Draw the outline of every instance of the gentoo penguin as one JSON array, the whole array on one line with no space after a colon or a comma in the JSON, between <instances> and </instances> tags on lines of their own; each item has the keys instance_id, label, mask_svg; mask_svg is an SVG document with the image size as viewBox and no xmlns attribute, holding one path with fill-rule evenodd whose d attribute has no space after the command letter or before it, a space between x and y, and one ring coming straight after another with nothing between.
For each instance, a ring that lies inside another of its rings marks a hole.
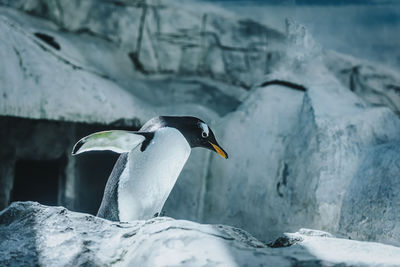
<instances>
[{"instance_id":1,"label":"gentoo penguin","mask_svg":"<svg viewBox=\"0 0 400 267\"><path fill-rule=\"evenodd\" d=\"M184 117L160 116L150 120L137 132L117 130L98 132L83 138L74 146L72 153L74 155L89 151L110 150L121 154L107 182L101 204L97 216L114 221L126 221L151 219L154 215L159 214L191 152L191 148L202 147L216 152L224 158L228 158L227 153L219 146L212 131L205 122L195 117Z\"/></svg>"}]
</instances>

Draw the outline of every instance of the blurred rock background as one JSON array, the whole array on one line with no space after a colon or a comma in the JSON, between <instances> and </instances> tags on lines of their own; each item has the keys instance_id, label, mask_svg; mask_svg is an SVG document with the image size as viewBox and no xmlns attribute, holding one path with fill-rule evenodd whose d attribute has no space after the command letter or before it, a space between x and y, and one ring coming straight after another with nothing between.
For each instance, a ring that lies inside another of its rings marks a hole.
<instances>
[{"instance_id":1,"label":"blurred rock background","mask_svg":"<svg viewBox=\"0 0 400 267\"><path fill-rule=\"evenodd\" d=\"M166 216L206 223L220 223L243 228L262 241L271 241L284 231L294 232L303 227L324 230L344 237L400 245L399 210L400 170L400 76L395 61L385 64L366 60L328 49L313 37L307 28L291 19L285 19L278 13L268 15L269 7L264 7L267 17L279 17L281 27L255 16L248 18L240 10L198 1L124 0L81 1L43 0L1 0L0 13L0 145L0 209L17 200L34 200L51 205L62 205L72 210L96 214L105 184L116 158L112 153L93 153L72 158L70 154L73 144L82 137L92 132L112 128L136 130L151 117L158 115L194 115L202 118L212 126L220 143L229 153L230 159L225 161L205 150L194 150L165 206Z\"/></svg>"}]
</instances>

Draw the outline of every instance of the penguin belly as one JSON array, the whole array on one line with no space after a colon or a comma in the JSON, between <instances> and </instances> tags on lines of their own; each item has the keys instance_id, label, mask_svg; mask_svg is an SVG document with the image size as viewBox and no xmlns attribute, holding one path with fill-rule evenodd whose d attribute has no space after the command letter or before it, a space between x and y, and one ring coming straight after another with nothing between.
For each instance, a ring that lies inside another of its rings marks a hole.
<instances>
[{"instance_id":1,"label":"penguin belly","mask_svg":"<svg viewBox=\"0 0 400 267\"><path fill-rule=\"evenodd\" d=\"M120 176L118 188L118 208L120 221L143 220L152 218L155 214L160 212L190 154L191 148L183 135L177 129L166 127L155 132L153 139L147 146L144 151L141 151L141 145L130 151L128 155L126 167Z\"/></svg>"}]
</instances>

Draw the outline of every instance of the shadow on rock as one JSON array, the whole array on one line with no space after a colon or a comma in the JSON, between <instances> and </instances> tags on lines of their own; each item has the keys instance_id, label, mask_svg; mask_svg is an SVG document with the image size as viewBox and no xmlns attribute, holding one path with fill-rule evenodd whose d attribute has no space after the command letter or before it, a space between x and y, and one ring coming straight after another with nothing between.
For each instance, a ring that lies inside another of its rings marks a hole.
<instances>
[{"instance_id":1,"label":"shadow on rock","mask_svg":"<svg viewBox=\"0 0 400 267\"><path fill-rule=\"evenodd\" d=\"M0 266L36 266L40 264L39 259L39 254L36 245L37 237L35 225L36 225L36 213L38 210L35 204L30 202L24 203L13 203L10 208L5 209L0 212Z\"/></svg>"}]
</instances>

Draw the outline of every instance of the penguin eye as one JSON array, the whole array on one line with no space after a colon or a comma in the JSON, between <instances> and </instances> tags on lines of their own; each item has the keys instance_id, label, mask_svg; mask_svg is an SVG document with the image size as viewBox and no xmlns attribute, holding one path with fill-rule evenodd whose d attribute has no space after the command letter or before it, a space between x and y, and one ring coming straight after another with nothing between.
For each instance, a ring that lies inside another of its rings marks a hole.
<instances>
[{"instance_id":1,"label":"penguin eye","mask_svg":"<svg viewBox=\"0 0 400 267\"><path fill-rule=\"evenodd\" d=\"M203 138L207 138L209 135L209 130L208 126L204 123L200 122L202 123L199 123L199 127L202 131L201 135Z\"/></svg>"}]
</instances>

